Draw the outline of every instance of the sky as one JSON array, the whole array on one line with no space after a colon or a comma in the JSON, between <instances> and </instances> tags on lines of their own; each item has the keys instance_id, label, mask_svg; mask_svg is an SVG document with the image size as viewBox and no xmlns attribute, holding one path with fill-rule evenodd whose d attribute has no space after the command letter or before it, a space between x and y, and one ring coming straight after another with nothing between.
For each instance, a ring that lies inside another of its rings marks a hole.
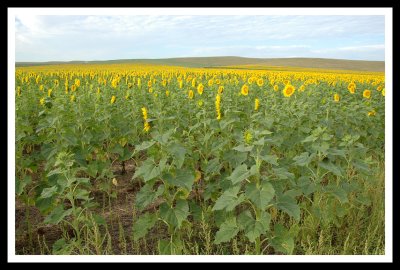
<instances>
[{"instance_id":1,"label":"sky","mask_svg":"<svg viewBox=\"0 0 400 270\"><path fill-rule=\"evenodd\" d=\"M347 15L343 16L318 16L314 15L296 16L246 15L242 16L232 15L209 16L201 15L186 16L178 15L152 15L110 16L94 15L90 16L58 15L17 15L15 21L15 43L16 61L52 61L133 59L216 56L235 56L265 58L296 57L308 57L383 61L385 57L384 16Z\"/></svg>"}]
</instances>

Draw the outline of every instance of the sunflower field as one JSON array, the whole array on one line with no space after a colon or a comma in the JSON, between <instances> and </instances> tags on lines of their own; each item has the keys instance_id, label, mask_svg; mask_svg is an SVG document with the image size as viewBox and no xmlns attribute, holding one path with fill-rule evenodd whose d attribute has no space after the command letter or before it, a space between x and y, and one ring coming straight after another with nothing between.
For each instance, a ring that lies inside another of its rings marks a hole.
<instances>
[{"instance_id":1,"label":"sunflower field","mask_svg":"<svg viewBox=\"0 0 400 270\"><path fill-rule=\"evenodd\" d=\"M385 82L383 73L320 70L310 71L282 71L223 68L191 68L137 64L120 64L54 65L17 68L15 96L16 112L16 254L259 254L384 254L384 154Z\"/></svg>"}]
</instances>

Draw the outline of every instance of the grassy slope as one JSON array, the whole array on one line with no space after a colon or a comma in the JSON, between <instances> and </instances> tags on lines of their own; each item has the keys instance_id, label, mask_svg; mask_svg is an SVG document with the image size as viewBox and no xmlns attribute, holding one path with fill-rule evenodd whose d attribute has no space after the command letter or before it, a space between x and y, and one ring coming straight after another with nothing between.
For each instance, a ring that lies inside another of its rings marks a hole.
<instances>
[{"instance_id":1,"label":"grassy slope","mask_svg":"<svg viewBox=\"0 0 400 270\"><path fill-rule=\"evenodd\" d=\"M143 63L167 65L191 67L205 67L228 66L246 65L269 66L278 66L310 68L332 69L339 70L379 71L384 72L384 61L372 61L350 60L335 59L313 58L256 58L230 57L194 57L178 58L156 59L126 59L102 61L79 61L63 62L59 61L47 62L17 62L16 66L42 65L61 64L81 64L85 63L94 64L105 64L128 63Z\"/></svg>"}]
</instances>

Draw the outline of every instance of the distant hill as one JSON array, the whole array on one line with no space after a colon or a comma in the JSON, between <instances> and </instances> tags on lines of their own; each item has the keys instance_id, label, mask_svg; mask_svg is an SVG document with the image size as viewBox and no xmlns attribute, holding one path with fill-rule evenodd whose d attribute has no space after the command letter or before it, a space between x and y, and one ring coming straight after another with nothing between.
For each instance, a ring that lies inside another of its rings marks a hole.
<instances>
[{"instance_id":1,"label":"distant hill","mask_svg":"<svg viewBox=\"0 0 400 270\"><path fill-rule=\"evenodd\" d=\"M348 60L340 59L310 58L250 58L231 56L224 56L222 57L194 57L176 58L154 59L126 59L99 61L74 61L64 62L60 61L42 62L16 62L17 67L25 66L42 65L76 64L106 64L129 63L141 63L176 66L191 67L210 67L227 66L250 65L273 67L271 66L288 67L315 68L324 69L344 70L367 71L372 71L385 72L385 61L379 61Z\"/></svg>"}]
</instances>

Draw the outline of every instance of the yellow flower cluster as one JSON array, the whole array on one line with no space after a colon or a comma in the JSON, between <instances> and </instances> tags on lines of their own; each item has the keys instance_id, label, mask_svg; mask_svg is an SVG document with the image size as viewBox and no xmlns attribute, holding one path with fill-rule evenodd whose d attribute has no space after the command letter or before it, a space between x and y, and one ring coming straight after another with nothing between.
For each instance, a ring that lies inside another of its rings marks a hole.
<instances>
[{"instance_id":1,"label":"yellow flower cluster","mask_svg":"<svg viewBox=\"0 0 400 270\"><path fill-rule=\"evenodd\" d=\"M144 123L144 129L142 129L146 132L148 132L150 129L150 125L147 121L148 117L147 109L144 107L142 107L142 111Z\"/></svg>"}]
</instances>

